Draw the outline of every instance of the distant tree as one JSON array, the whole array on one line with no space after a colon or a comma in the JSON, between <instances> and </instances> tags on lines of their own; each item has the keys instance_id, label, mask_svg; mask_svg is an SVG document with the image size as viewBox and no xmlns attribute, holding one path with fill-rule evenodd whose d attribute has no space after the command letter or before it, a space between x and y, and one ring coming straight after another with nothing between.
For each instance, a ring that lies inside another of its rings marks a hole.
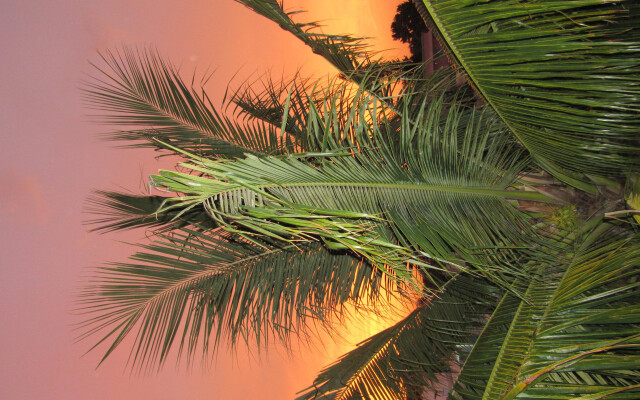
<instances>
[{"instance_id":1,"label":"distant tree","mask_svg":"<svg viewBox=\"0 0 640 400\"><path fill-rule=\"evenodd\" d=\"M409 44L411 55L410 60L413 62L422 62L422 56L421 33L428 31L426 24L413 3L409 0L402 3L397 6L397 12L391 25L392 37L396 40Z\"/></svg>"}]
</instances>

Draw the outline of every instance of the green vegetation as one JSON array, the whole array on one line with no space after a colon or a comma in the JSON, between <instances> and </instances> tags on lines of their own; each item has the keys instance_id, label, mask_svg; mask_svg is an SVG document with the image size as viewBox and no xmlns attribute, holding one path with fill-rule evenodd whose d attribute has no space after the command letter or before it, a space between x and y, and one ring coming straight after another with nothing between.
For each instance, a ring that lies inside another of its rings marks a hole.
<instances>
[{"instance_id":1,"label":"green vegetation","mask_svg":"<svg viewBox=\"0 0 640 400\"><path fill-rule=\"evenodd\" d=\"M166 197L97 192L93 201L98 231L145 227L154 231L153 243L142 245L130 261L102 268L82 296L82 308L88 312L82 337L109 344L105 358L128 336L134 336L131 362L139 370L162 365L174 352L189 359L214 352L221 341L234 345L304 337L317 327L329 329L344 319L346 304L373 310L395 298L417 303L415 309L397 324L369 338L321 372L298 399L415 399L438 381L454 381L447 388L449 399L636 399L640 397L640 239L637 222L640 113L640 3L636 1L584 0L495 0L491 1L425 0L417 9L433 22L458 67L425 77L420 65L409 71L402 65L374 58L358 37L319 34L315 24L294 22L275 0L241 0L248 8L278 23L339 69L341 78L325 84L297 76L281 83L268 80L233 90L219 110L201 88L185 83L172 65L151 51L123 50L105 55L97 77L85 87L88 103L106 113L104 121L120 126L113 138L182 158L176 171L160 171L151 177L149 185L167 192Z\"/></svg>"},{"instance_id":2,"label":"green vegetation","mask_svg":"<svg viewBox=\"0 0 640 400\"><path fill-rule=\"evenodd\" d=\"M554 211L550 218L553 224L560 229L569 230L575 229L578 223L578 216L575 205L569 204L558 209Z\"/></svg>"}]
</instances>

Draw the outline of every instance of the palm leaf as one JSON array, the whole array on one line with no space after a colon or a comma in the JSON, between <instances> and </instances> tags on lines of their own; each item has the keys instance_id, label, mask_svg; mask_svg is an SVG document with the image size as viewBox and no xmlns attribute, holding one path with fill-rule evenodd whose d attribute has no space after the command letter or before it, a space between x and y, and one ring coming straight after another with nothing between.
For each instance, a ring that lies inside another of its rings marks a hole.
<instances>
[{"instance_id":1,"label":"palm leaf","mask_svg":"<svg viewBox=\"0 0 640 400\"><path fill-rule=\"evenodd\" d=\"M221 342L227 341L233 345L239 342L265 344L276 338L286 342L292 334L304 337L316 323L328 328L331 321L344 318L343 306L348 302L364 308L379 304L389 297L393 285L367 263L345 254L331 252L316 242L301 243L296 246L281 246L263 241L260 246L251 243L234 241L229 235L219 235L184 228L169 235L160 235L154 243L143 246L143 251L133 255L131 263L118 263L99 270L94 281L81 296L82 310L90 316L82 325L83 332L80 338L103 335L99 343L110 343L103 360L129 336L136 336L130 359L132 366L140 369L162 364L167 358L171 349L178 346L178 354L186 353L189 362L201 349L204 357Z\"/></svg>"},{"instance_id":2,"label":"palm leaf","mask_svg":"<svg viewBox=\"0 0 640 400\"><path fill-rule=\"evenodd\" d=\"M494 367L496 360L500 354L502 348L499 344L503 343L515 314L522 300L509 293L504 295L497 307L484 327L473 347L453 388L456 394L452 398L459 399L481 399Z\"/></svg>"},{"instance_id":3,"label":"palm leaf","mask_svg":"<svg viewBox=\"0 0 640 400\"><path fill-rule=\"evenodd\" d=\"M511 130L540 164L559 178L585 189L590 188L576 180L584 174L619 175L628 169L638 170L639 150L637 135L640 125L637 115L640 110L640 86L637 79L640 69L637 59L639 54L638 3L633 1L586 0L578 1L529 1L511 0L491 1L425 0L418 5L422 12L430 15L458 64L465 70L473 84Z\"/></svg>"},{"instance_id":4,"label":"palm leaf","mask_svg":"<svg viewBox=\"0 0 640 400\"><path fill-rule=\"evenodd\" d=\"M407 395L417 396L423 387L431 387L451 371L451 366L458 363L457 350L469 343L484 313L493 306L496 299L496 290L486 282L465 276L459 276L449 281L441 292L417 308L400 322L360 343L356 349L346 354L319 374L312 386L304 390L298 400L325 399L405 399Z\"/></svg>"},{"instance_id":5,"label":"palm leaf","mask_svg":"<svg viewBox=\"0 0 640 400\"><path fill-rule=\"evenodd\" d=\"M362 39L344 34L336 35L326 34L318 32L320 25L316 22L294 22L290 16L300 13L300 11L285 11L282 4L275 0L235 0L253 11L275 22L283 29L289 32L311 48L313 52L320 55L342 72L349 75L363 64L368 62L370 57L368 50Z\"/></svg>"},{"instance_id":6,"label":"palm leaf","mask_svg":"<svg viewBox=\"0 0 640 400\"><path fill-rule=\"evenodd\" d=\"M96 216L93 220L88 220L88 224L97 225L91 231L107 232L137 228L158 228L162 231L187 226L197 226L203 229L211 229L215 227L210 218L203 213L194 211L177 216L178 212L157 213L167 198L160 196L152 196L132 195L115 192L96 191L94 195L88 199L89 206L86 211Z\"/></svg>"},{"instance_id":7,"label":"palm leaf","mask_svg":"<svg viewBox=\"0 0 640 400\"><path fill-rule=\"evenodd\" d=\"M321 32L321 25L317 22L297 22L292 19L293 15L303 13L299 10L285 11L283 3L276 0L235 0L252 10L276 23L284 30L289 32L311 48L313 52L321 56L338 69L340 73L339 78L354 83L371 95L378 97L381 101L386 101L393 97L399 99L404 97L398 95L399 91L412 89L416 92L426 95L431 91L425 89L452 83L454 79L450 69L445 75L441 71L427 79L425 85L424 72L424 66L418 65L412 66L403 62L385 61L369 50L369 46L365 42L364 38L359 38L344 34L326 34ZM247 105L247 101L241 101L239 106L243 107ZM370 85L373 76L375 84ZM251 112L251 106L245 110ZM393 102L386 104L391 106Z\"/></svg>"},{"instance_id":8,"label":"palm leaf","mask_svg":"<svg viewBox=\"0 0 640 400\"><path fill-rule=\"evenodd\" d=\"M616 233L606 225L601 225L585 238L567 239L563 245L564 251L553 251L557 258L555 263L538 265L540 275L530 284L527 294L528 302L521 301L514 309L514 298L505 299L511 306L498 308L492 319L509 325L507 330L491 322L482 335L462 371L453 398L466 399L511 399L516 397L570 399L579 398L612 398L629 399L637 397L640 381L638 350L640 350L640 311L638 304L637 278L640 271L640 248L637 235L629 237L623 232ZM501 342L499 354L493 359L497 341ZM483 366L492 370L490 375L480 370Z\"/></svg>"},{"instance_id":9,"label":"palm leaf","mask_svg":"<svg viewBox=\"0 0 640 400\"><path fill-rule=\"evenodd\" d=\"M362 72L367 75L358 86L337 76L326 82L302 78L299 74L288 80L275 83L268 77L260 81L242 85L231 97L231 102L235 103L237 116L241 118L258 119L286 132L297 139L302 151L322 151L323 143L318 143L316 137L308 135L308 125L314 121L332 121L332 130L347 133L350 122L361 117L359 113L362 109L356 106L362 102L368 104L374 91L383 105L392 104L397 95L390 94L401 85L399 76L374 76L374 71ZM256 91L256 86L264 88Z\"/></svg>"},{"instance_id":10,"label":"palm leaf","mask_svg":"<svg viewBox=\"0 0 640 400\"><path fill-rule=\"evenodd\" d=\"M531 242L524 220L506 199L551 200L538 193L506 190L516 177L521 165L518 152L501 138L485 114L466 115L453 108L442 114L443 103L434 99L428 106L424 102L415 124L401 120L396 140L384 142L390 136L365 119L353 121L351 127L355 140L351 143L350 134L344 133L346 143L370 144L378 149L363 149L352 156L321 157L317 164L309 164L305 158L250 157L232 162L212 162L202 158L193 158L194 163L182 165L202 175L165 171L153 177L153 184L165 190L180 193L179 197L168 200L165 210L179 209L188 210L202 205L217 221L224 221L231 214L245 213L240 217L233 217L233 222L247 227L249 223L254 233L266 234L265 229L283 239L290 234L308 238L306 229L313 229L313 234L336 243L327 232L338 226L326 219L331 215L338 219L350 212L355 219L365 217L372 223L388 217L396 224L389 229L399 229L421 257L459 263L462 248L476 252L464 259L477 267L492 268L496 258L482 256L500 251L517 258L513 253ZM410 253L392 244L399 236L377 229L385 245L374 236L365 235L361 228L343 227L331 233L355 229L362 233L363 237L339 236L339 245L355 248L369 244L381 244L383 248L362 255L383 254L403 264ZM332 122L322 126L319 121L311 136L333 135ZM267 212L250 210L266 206L265 198L277 209ZM314 208L333 211L313 217ZM519 267L508 266L512 273L519 271ZM421 232L420 241L416 240L415 230ZM396 257L389 254L389 250L399 252ZM303 214L299 219L287 219L293 216ZM417 152L408 151L415 148L424 149ZM309 218L315 218L311 227Z\"/></svg>"},{"instance_id":11,"label":"palm leaf","mask_svg":"<svg viewBox=\"0 0 640 400\"><path fill-rule=\"evenodd\" d=\"M475 101L473 93L467 86L457 84L455 75L451 69L441 69L424 79L423 65L409 66L392 62L374 62L358 68L355 82L340 75L326 81L303 78L299 73L289 79L276 82L269 76L243 84L231 96L230 101L236 105L235 112L239 118L263 121L295 137L302 151L317 152L327 151L327 146L338 145L337 150L350 146L368 146L367 135L356 136L353 131L354 124L364 118L371 123L378 123L377 131L384 131L384 138L387 142L396 140L399 120L414 120L418 118L426 100L445 98L446 106L459 107L463 101L469 108ZM323 125L324 135L319 138L315 135L309 135L310 127L319 122ZM377 102L372 110L372 101ZM374 110L377 118L373 117Z\"/></svg>"},{"instance_id":12,"label":"palm leaf","mask_svg":"<svg viewBox=\"0 0 640 400\"><path fill-rule=\"evenodd\" d=\"M239 88L230 100L237 105L235 110L239 118L258 119L286 132L297 139L301 151L312 152L325 152L331 150L343 150L353 145L357 140L354 134L354 128L362 118L368 117L371 94L362 89L364 85L357 86L350 82L335 78L325 84L296 76L287 82L282 82L277 86L269 79L262 82L264 89L260 92L255 91L255 84ZM322 135L309 135L310 126L322 124ZM373 85L391 85L390 82L371 79Z\"/></svg>"},{"instance_id":13,"label":"palm leaf","mask_svg":"<svg viewBox=\"0 0 640 400\"><path fill-rule=\"evenodd\" d=\"M241 157L245 154L277 154L295 149L294 140L287 135L282 135L272 127L261 123L250 123L240 124L216 110L209 98L201 88L196 89L184 82L175 67L165 61L153 50L137 51L125 48L120 52L109 52L102 56L104 67L95 66L99 75L85 84L84 96L90 106L104 113L98 116L102 122L126 127L126 130L114 132L107 137L112 140L129 140L137 142L133 146L158 147L158 140L178 146L193 153L211 157L223 156L229 158Z\"/></svg>"}]
</instances>

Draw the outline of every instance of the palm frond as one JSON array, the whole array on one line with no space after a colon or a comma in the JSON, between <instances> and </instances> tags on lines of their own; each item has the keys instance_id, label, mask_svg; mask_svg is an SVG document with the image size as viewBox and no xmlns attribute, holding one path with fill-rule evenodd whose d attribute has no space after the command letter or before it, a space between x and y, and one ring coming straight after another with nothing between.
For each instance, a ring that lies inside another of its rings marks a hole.
<instances>
[{"instance_id":1,"label":"palm frond","mask_svg":"<svg viewBox=\"0 0 640 400\"><path fill-rule=\"evenodd\" d=\"M278 154L290 151L296 147L293 139L270 126L258 122L241 124L233 120L216 110L211 101L202 88L195 88L182 80L176 68L161 58L155 51L125 49L117 52L108 52L102 56L104 66L94 66L98 72L96 77L85 84L84 96L90 106L102 112L98 117L102 122L127 127L106 137L112 140L128 140L136 142L133 146L158 148L158 140L175 145L194 153L209 157L223 156L227 158L241 157L245 154Z\"/></svg>"},{"instance_id":2,"label":"palm frond","mask_svg":"<svg viewBox=\"0 0 640 400\"><path fill-rule=\"evenodd\" d=\"M639 354L640 346L640 314L637 279L640 272L640 248L637 235L629 237L626 233L617 232L601 224L587 238L567 239L563 245L564 251L554 251L558 261L551 264L539 264L537 278L532 281L527 292L527 302L519 301L516 309L513 298L502 300L511 306L499 307L492 319L508 325L508 329L500 328L497 322L486 329L463 369L453 399L512 399L518 396L565 399L606 397L624 399L637 397L640 386ZM499 353L494 359L496 340L501 342ZM491 375L480 372L483 365L485 369L492 369Z\"/></svg>"},{"instance_id":3,"label":"palm frond","mask_svg":"<svg viewBox=\"0 0 640 400\"><path fill-rule=\"evenodd\" d=\"M491 376L495 362L501 353L501 346L497 345L503 343L516 312L522 300L509 293L504 295L500 302L485 325L479 337L474 344L469 355L463 364L463 368L453 388L455 395L449 398L458 399L482 399L487 383Z\"/></svg>"},{"instance_id":4,"label":"palm frond","mask_svg":"<svg viewBox=\"0 0 640 400\"><path fill-rule=\"evenodd\" d=\"M421 11L429 14L449 47L452 55L481 94L542 167L569 183L585 189L590 188L579 181L587 179L581 174L620 175L629 169L638 170L640 150L637 135L640 125L637 115L640 110L640 86L637 78L640 72L640 28L637 23L640 9L636 1L583 0L579 1L531 1L507 0L484 2L449 0L426 0L416 2Z\"/></svg>"},{"instance_id":5,"label":"palm frond","mask_svg":"<svg viewBox=\"0 0 640 400\"><path fill-rule=\"evenodd\" d=\"M513 157L502 149L498 139L502 134L500 128L491 122L492 118L485 113L477 114L454 104L445 103L443 94L431 93L431 98L413 93L413 89L401 97L403 101L395 103L401 108L401 115L397 114L360 87L356 88L347 83L338 81L319 92L305 92L309 88L299 81L293 95L288 95L289 109L295 116L270 122L274 131L277 125L295 121L295 128L285 128L287 132L280 131L280 135L294 137L299 149L312 151L300 157L322 163L332 155L366 151L386 163L392 162L396 165L386 177L387 184L393 181L424 180L435 171L439 176L434 181L439 182L446 171L456 171L450 184L456 186L459 173L472 174L471 181L464 184L475 188L474 193L479 193L484 186L499 186L502 190L514 178L518 168L512 161L518 159L518 149ZM119 200L104 197L102 201L103 210L116 211L121 227L150 226L151 220L155 226L163 225L158 221L174 222L173 218L178 216L184 221L185 213L172 212L163 216L156 210L136 211L142 198L129 198L130 202L138 204L123 204L125 196L119 194ZM511 191L504 195L533 199L545 198L530 192L518 194ZM427 147L426 156L416 157L408 150L417 146ZM182 145L182 132L176 132L174 139L168 146L157 144L163 148L171 148L175 144ZM411 166L412 171L432 169L425 174L405 174L402 165ZM349 186L351 178L340 182L325 180L325 186L332 185ZM375 75L365 81L371 83L371 87L384 86ZM366 160L365 168L377 169L383 165L378 161L372 163ZM440 130L449 136L447 144L440 144ZM493 154L494 162L483 162L484 153ZM444 157L436 152L447 146L449 152ZM481 169L473 166L472 157L484 165ZM481 131L483 139L469 139ZM283 93L270 92L268 96L272 99ZM192 148L188 138L185 151L191 152ZM133 60L128 64L144 65L144 61L137 62ZM461 160L468 160L468 169L461 164ZM453 152L468 152L458 158ZM354 91L354 95L347 95L346 87ZM488 147L484 147L489 137L493 139ZM498 176L505 182L491 181ZM386 191L391 190L391 186L382 184ZM380 212L380 208L377 204L371 209ZM332 206L313 204L325 208L336 208ZM155 202L160 199L149 198L145 201ZM302 198L288 200L302 203ZM163 63L153 55L154 62ZM341 171L342 178L346 177L346 171ZM159 70L148 75L153 78ZM281 107L275 111L286 113ZM120 80L128 82L122 74ZM459 142L462 150L456 150ZM446 161L448 166L438 165ZM133 214L126 217L123 212ZM343 170L354 166L346 165ZM426 159L430 165L423 165ZM162 79L154 77L154 82ZM109 229L117 226L109 224ZM443 114L448 107L447 116Z\"/></svg>"},{"instance_id":6,"label":"palm frond","mask_svg":"<svg viewBox=\"0 0 640 400\"><path fill-rule=\"evenodd\" d=\"M397 95L402 82L408 88L413 88L415 92L427 95L429 87L444 83L450 84L452 80L452 71L448 69L446 74L441 74L444 70L428 78L425 86L424 65L415 65L411 68L409 64L403 62L385 61L370 50L364 38L359 38L344 34L326 34L321 32L321 25L317 22L297 22L292 19L293 15L303 13L299 10L285 11L283 3L276 0L235 0L252 10L278 24L282 29L291 33L312 49L313 52L321 56L338 69L340 73L339 78L354 83L371 95L375 96L384 101L390 98L393 93L398 100L404 98ZM372 81L377 84L370 85Z\"/></svg>"},{"instance_id":7,"label":"palm frond","mask_svg":"<svg viewBox=\"0 0 640 400\"><path fill-rule=\"evenodd\" d=\"M89 206L86 211L97 217L86 222L96 226L90 231L107 232L139 228L158 228L162 231L195 225L205 229L211 229L215 227L210 218L204 213L193 211L178 216L178 211L162 213L158 213L167 197L134 195L115 192L96 191L94 195L88 199Z\"/></svg>"},{"instance_id":8,"label":"palm frond","mask_svg":"<svg viewBox=\"0 0 640 400\"><path fill-rule=\"evenodd\" d=\"M153 184L165 190L179 193L179 197L168 200L166 210L204 206L207 212L219 221L228 220L230 214L243 214L232 218L233 222L247 227L251 224L253 233L280 232L279 237L284 239L287 234L300 234L307 239L305 229L313 229L315 235L336 244L352 248L368 248L367 244L380 244L385 250L379 248L368 254L384 254L400 263L417 261L421 257L458 263L463 249L465 254L475 254L464 259L477 267L492 268L496 258L483 258L483 254L502 252L511 254L530 243L527 225L517 211L506 199L551 200L536 192L506 190L522 167L517 149L502 140L495 127L483 114L464 114L452 107L443 114L443 103L434 98L427 107L426 100L417 119L418 123L401 120L396 140L386 143L387 135L379 132L378 124L370 124L366 119L350 122L355 139L352 143L348 133L344 134L346 143L370 144L378 148L365 148L348 156L321 157L317 164L309 164L306 157L250 157L232 162L213 162L196 156L193 163L182 165L202 176L163 170L152 178ZM398 237L378 228L379 237L364 234L368 227L329 225L346 216L345 212L355 213L352 218L364 218L380 227L383 218L396 224L388 229L399 229L414 249L401 251L393 243ZM353 228L364 235L348 245L343 234ZM316 127L311 136L333 135L329 124ZM257 207L265 207L265 197L274 208L267 212L253 210ZM341 231L338 242L329 237L329 230L337 234ZM324 213L314 217L315 209L322 209ZM294 220L286 219L296 215L305 215ZM417 256L407 257L412 251L418 251ZM397 253L397 257L387 253L391 249ZM512 274L520 269L510 267ZM419 240L412 232L420 232Z\"/></svg>"},{"instance_id":9,"label":"palm frond","mask_svg":"<svg viewBox=\"0 0 640 400\"><path fill-rule=\"evenodd\" d=\"M464 346L469 346L484 314L490 310L498 299L496 290L488 282L464 276L457 276L447 283L442 291L422 304L400 322L360 343L356 349L346 354L319 374L312 386L304 390L297 400L326 399L354 399L405 400L407 395L417 395L423 388L433 386L459 362L457 352Z\"/></svg>"},{"instance_id":10,"label":"palm frond","mask_svg":"<svg viewBox=\"0 0 640 400\"><path fill-rule=\"evenodd\" d=\"M263 16L278 24L281 28L291 33L312 49L313 52L320 55L342 72L348 76L362 65L369 62L371 56L368 46L363 43L363 39L344 34L335 35L319 33L320 25L316 22L294 22L291 16L301 11L284 11L283 4L275 0L235 0L258 14Z\"/></svg>"},{"instance_id":11,"label":"palm frond","mask_svg":"<svg viewBox=\"0 0 640 400\"><path fill-rule=\"evenodd\" d=\"M303 78L300 73L289 79L276 82L269 76L240 85L229 100L236 105L235 111L239 118L258 119L286 132L295 137L302 151L322 152L330 145L325 134L320 142L315 135L309 135L310 125L320 122L326 127L325 132L342 132L341 137L332 134L334 141L344 146L355 145L364 146L368 143L353 143L357 139L366 140L366 136L355 137L351 126L364 118L371 122L373 100L376 100L375 109L379 131L387 136L386 141L397 140L399 114L408 121L417 118L425 99L438 99L446 94L447 102L459 107L460 100L474 93L470 90L463 93L465 86L455 85L455 76L451 70L441 70L424 79L422 66L415 66L407 70L392 62L378 62L359 68L357 84L340 75L326 81ZM344 143L347 137L351 139L351 143Z\"/></svg>"},{"instance_id":12,"label":"palm frond","mask_svg":"<svg viewBox=\"0 0 640 400\"><path fill-rule=\"evenodd\" d=\"M227 341L233 345L239 342L265 344L275 338L286 342L292 334L303 337L311 333L314 326L329 327L331 322L344 318L343 306L347 303L368 307L381 304L392 295L393 284L363 260L341 253L332 252L315 241L283 246L265 241L258 244L236 241L229 235L203 232L185 228L168 235L160 235L153 244L141 246L144 250L133 255L130 263L118 263L98 270L95 281L81 295L81 310L89 315L82 325L82 338L103 335L99 343L110 343L103 360L129 336L136 336L130 359L132 366L141 369L163 364L171 349L177 347L178 355L185 353L190 362L200 349L205 359L221 342Z\"/></svg>"},{"instance_id":13,"label":"palm frond","mask_svg":"<svg viewBox=\"0 0 640 400\"><path fill-rule=\"evenodd\" d=\"M242 87L232 96L231 101L236 104L236 111L239 118L258 119L280 129L296 138L303 152L322 152L347 149L357 141L353 129L360 119L365 118L370 111L371 94L350 82L335 78L324 84L296 77L275 87L270 79L263 81L265 88L260 92L255 91L256 84ZM314 125L321 125L322 134L309 135ZM385 85L376 80L372 84ZM380 112L388 111L380 108Z\"/></svg>"}]
</instances>

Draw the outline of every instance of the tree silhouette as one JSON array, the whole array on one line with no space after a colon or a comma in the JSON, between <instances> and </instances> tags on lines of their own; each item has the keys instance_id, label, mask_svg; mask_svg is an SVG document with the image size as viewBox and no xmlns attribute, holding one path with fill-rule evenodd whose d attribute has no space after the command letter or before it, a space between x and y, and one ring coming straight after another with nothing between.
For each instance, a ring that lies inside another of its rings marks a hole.
<instances>
[{"instance_id":1,"label":"tree silhouette","mask_svg":"<svg viewBox=\"0 0 640 400\"><path fill-rule=\"evenodd\" d=\"M422 56L421 33L428 31L428 28L412 2L409 0L398 5L397 12L391 25L392 37L396 40L409 44L411 55L410 61L418 63L422 61Z\"/></svg>"}]
</instances>

